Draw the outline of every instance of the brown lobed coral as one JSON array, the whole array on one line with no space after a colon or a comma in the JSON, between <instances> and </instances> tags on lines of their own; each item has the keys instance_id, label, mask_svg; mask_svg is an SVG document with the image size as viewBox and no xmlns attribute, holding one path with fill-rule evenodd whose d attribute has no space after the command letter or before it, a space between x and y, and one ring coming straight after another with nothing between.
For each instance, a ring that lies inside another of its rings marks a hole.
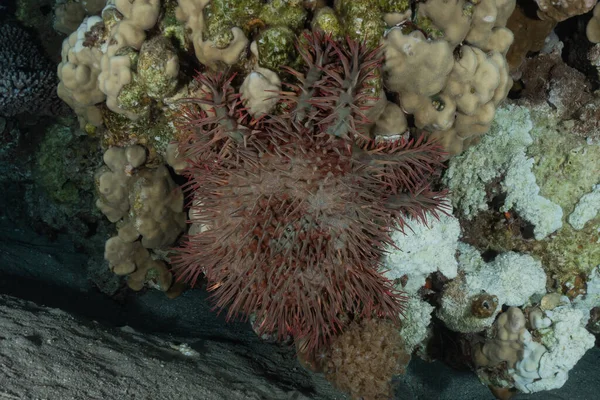
<instances>
[{"instance_id":1,"label":"brown lobed coral","mask_svg":"<svg viewBox=\"0 0 600 400\"><path fill-rule=\"evenodd\" d=\"M397 319L402 307L402 297L378 271L385 245L392 245L390 234L394 227L402 228L406 215L423 220L426 212L439 210L442 193L431 192L427 180L439 164L443 154L437 145L419 140L396 139L379 142L369 137L366 115L372 106L371 100L380 76L381 58L378 52L350 40L341 44L322 34L307 34L298 46L305 65L301 71L287 70L297 81L288 91L277 94L282 113L254 119L249 117L232 85L232 79L211 72L197 77L203 94L186 108L183 129L190 135L179 151L189 159L185 173L190 179L189 187L193 193L190 221L207 228L186 237L174 264L180 278L194 283L201 273L205 273L218 308L229 308L227 316L255 314L259 333L272 333L281 338L291 334L311 351L325 345L344 325L344 316L349 313L366 319L376 316Z\"/></svg>"},{"instance_id":2,"label":"brown lobed coral","mask_svg":"<svg viewBox=\"0 0 600 400\"><path fill-rule=\"evenodd\" d=\"M592 9L598 1L596 0L535 0L539 8L537 14L541 19L560 22L574 16L586 13Z\"/></svg>"},{"instance_id":3,"label":"brown lobed coral","mask_svg":"<svg viewBox=\"0 0 600 400\"><path fill-rule=\"evenodd\" d=\"M540 19L535 16L528 15L523 8L517 6L508 20L506 27L511 30L514 35L514 40L507 53L506 58L512 75L517 79L520 75L519 70L526 58L528 52L539 52L544 47L546 39L552 31L556 25L556 21Z\"/></svg>"}]
</instances>

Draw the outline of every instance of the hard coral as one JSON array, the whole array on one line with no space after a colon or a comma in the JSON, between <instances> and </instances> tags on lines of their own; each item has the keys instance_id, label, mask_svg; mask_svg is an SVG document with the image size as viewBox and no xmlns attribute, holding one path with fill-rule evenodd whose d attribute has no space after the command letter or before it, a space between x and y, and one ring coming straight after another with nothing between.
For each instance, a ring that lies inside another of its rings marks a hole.
<instances>
[{"instance_id":1,"label":"hard coral","mask_svg":"<svg viewBox=\"0 0 600 400\"><path fill-rule=\"evenodd\" d=\"M191 220L209 228L186 238L174 263L180 278L194 283L201 273L205 273L218 308L229 307L228 316L255 313L261 332L278 334L279 339L289 334L305 342L308 349L318 348L343 327L346 313L369 318L375 315L397 319L402 307L402 297L378 271L385 245L391 245L392 226L402 227L406 215L422 220L427 211L437 212L443 194L430 191L426 179L439 164L442 153L436 145L418 140L392 140L381 143L369 138L365 115L381 63L380 55L352 41L337 45L328 35L313 34L304 36L299 46L305 65L302 71L288 70L299 82L279 94L281 115L266 115L257 120L249 117L232 85L232 78L208 73L197 77L204 94L186 109L183 127L190 133L180 152L188 157L187 173L193 193Z\"/></svg>"},{"instance_id":2,"label":"hard coral","mask_svg":"<svg viewBox=\"0 0 600 400\"><path fill-rule=\"evenodd\" d=\"M375 400L380 399L389 399L391 395L391 380L393 376L404 372L404 368L411 356L404 351L402 340L396 327L388 321L371 320L353 324L341 335L334 340L325 363L325 376L340 389L350 394L355 399Z\"/></svg>"},{"instance_id":3,"label":"hard coral","mask_svg":"<svg viewBox=\"0 0 600 400\"><path fill-rule=\"evenodd\" d=\"M586 13L592 9L598 0L535 0L539 7L537 14L541 19L550 20L560 22L574 16Z\"/></svg>"},{"instance_id":4,"label":"hard coral","mask_svg":"<svg viewBox=\"0 0 600 400\"><path fill-rule=\"evenodd\" d=\"M64 106L56 96L55 89L57 78L52 64L38 48L36 43L24 29L16 25L3 22L0 28L0 67L2 71L0 78L0 116L12 116L23 113L31 113L47 115L67 114Z\"/></svg>"}]
</instances>

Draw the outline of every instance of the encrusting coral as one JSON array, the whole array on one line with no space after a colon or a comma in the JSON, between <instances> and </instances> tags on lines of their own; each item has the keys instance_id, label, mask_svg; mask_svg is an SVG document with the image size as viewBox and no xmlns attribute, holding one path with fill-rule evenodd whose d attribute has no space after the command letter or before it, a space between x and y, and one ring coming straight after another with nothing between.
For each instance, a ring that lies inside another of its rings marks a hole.
<instances>
[{"instance_id":1,"label":"encrusting coral","mask_svg":"<svg viewBox=\"0 0 600 400\"><path fill-rule=\"evenodd\" d=\"M484 341L475 343L473 347L473 361L480 379L489 385L511 389L515 388L524 393L530 393L554 389L562 387L568 378L568 373L587 350L594 346L594 336L585 329L586 317L584 312L573 307L567 298L548 294L542 299L541 304L549 297L558 299L549 308L533 307L522 310L516 307L511 307L500 315Z\"/></svg>"},{"instance_id":2,"label":"encrusting coral","mask_svg":"<svg viewBox=\"0 0 600 400\"><path fill-rule=\"evenodd\" d=\"M426 179L439 164L442 153L436 145L417 140L401 139L377 142L370 137L365 115L372 107L373 85L377 85L381 60L377 52L350 40L340 45L324 34L306 34L298 46L305 65L301 70L287 69L298 81L279 94L279 105L287 112L252 119L241 106L241 99L230 84L232 78L209 72L198 76L199 84L204 89L200 98L189 100L182 126L189 134L179 150L189 161L185 173L191 180L190 187L194 192L191 220L209 228L185 239L174 266L181 278L193 283L204 272L218 308L229 307L228 316L255 313L259 332L273 333L282 338L289 334L304 342L309 351L325 345L345 325L342 316L348 313L367 319L376 316L397 319L402 307L401 298L389 282L377 271L385 244L391 245L390 233L394 227L403 228L403 220L409 215L418 220L429 210L436 216L443 193L431 192Z\"/></svg>"}]
</instances>

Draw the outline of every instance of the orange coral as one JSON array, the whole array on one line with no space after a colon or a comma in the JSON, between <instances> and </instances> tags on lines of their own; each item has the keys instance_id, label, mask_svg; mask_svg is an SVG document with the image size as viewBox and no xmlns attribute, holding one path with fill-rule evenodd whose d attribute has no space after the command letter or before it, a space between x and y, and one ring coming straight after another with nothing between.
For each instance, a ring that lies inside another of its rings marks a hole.
<instances>
[{"instance_id":1,"label":"orange coral","mask_svg":"<svg viewBox=\"0 0 600 400\"><path fill-rule=\"evenodd\" d=\"M334 339L330 348L328 357L324 366L324 371L328 380L341 390L348 393L355 399L361 398L365 400L388 399L391 395L391 380L393 375L404 373L405 367L410 360L410 355L405 352L398 328L389 321L381 320L365 320L360 323L354 323L343 333Z\"/></svg>"}]
</instances>

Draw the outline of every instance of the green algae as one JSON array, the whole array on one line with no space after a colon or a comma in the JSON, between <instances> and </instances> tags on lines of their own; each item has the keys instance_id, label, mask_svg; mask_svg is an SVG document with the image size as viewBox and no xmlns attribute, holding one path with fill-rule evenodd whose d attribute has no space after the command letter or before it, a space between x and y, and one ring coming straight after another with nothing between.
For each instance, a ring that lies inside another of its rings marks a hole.
<instances>
[{"instance_id":1,"label":"green algae","mask_svg":"<svg viewBox=\"0 0 600 400\"><path fill-rule=\"evenodd\" d=\"M292 30L284 26L277 26L263 31L257 38L258 56L260 66L270 69L277 72L282 66L289 66L293 63L297 56L295 48L296 37Z\"/></svg>"},{"instance_id":2,"label":"green algae","mask_svg":"<svg viewBox=\"0 0 600 400\"><path fill-rule=\"evenodd\" d=\"M58 124L54 124L48 128L37 152L35 173L36 179L49 195L50 199L58 203L70 205L77 205L80 201L80 192L90 191L94 188L89 184L85 171L91 170L94 157L90 156L97 152L98 142L86 135L78 137L74 135L70 127Z\"/></svg>"},{"instance_id":3,"label":"green algae","mask_svg":"<svg viewBox=\"0 0 600 400\"><path fill-rule=\"evenodd\" d=\"M307 12L304 8L301 0L270 0L263 8L258 17L268 26L283 26L287 27L295 32L299 32L303 29L307 16Z\"/></svg>"}]
</instances>

